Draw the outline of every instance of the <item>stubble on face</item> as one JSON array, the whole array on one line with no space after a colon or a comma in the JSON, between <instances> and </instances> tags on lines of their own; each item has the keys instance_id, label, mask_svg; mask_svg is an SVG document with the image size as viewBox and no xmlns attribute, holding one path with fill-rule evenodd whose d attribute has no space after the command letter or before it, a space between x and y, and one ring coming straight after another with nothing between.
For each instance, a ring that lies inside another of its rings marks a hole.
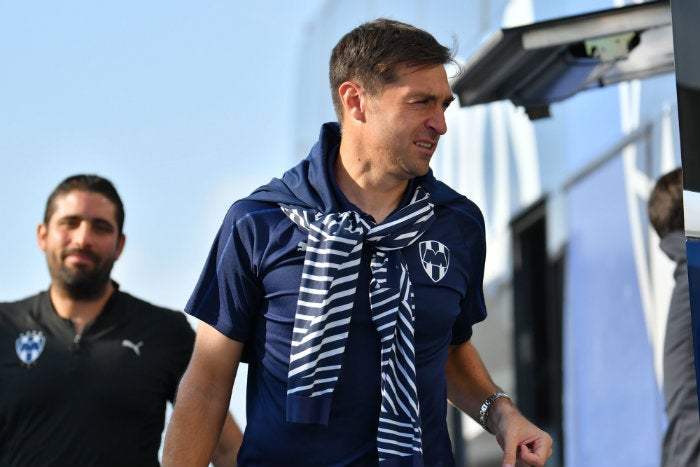
<instances>
[{"instance_id":1,"label":"stubble on face","mask_svg":"<svg viewBox=\"0 0 700 467\"><path fill-rule=\"evenodd\" d=\"M74 248L64 251L61 255L60 261L48 261L49 268L53 284L60 289L73 300L82 301L94 299L103 294L109 283L114 260L109 258L103 258L88 249L78 249ZM68 264L66 260L69 255L80 254L92 259L94 267L90 268L82 264Z\"/></svg>"},{"instance_id":2,"label":"stubble on face","mask_svg":"<svg viewBox=\"0 0 700 467\"><path fill-rule=\"evenodd\" d=\"M376 161L383 161L385 171L397 178L406 180L425 175L428 171L440 137L446 130L444 112L453 98L444 68L440 65L426 68L415 68L404 66L398 67L396 81L384 87L381 93L368 99L368 115L372 123L370 133Z\"/></svg>"}]
</instances>

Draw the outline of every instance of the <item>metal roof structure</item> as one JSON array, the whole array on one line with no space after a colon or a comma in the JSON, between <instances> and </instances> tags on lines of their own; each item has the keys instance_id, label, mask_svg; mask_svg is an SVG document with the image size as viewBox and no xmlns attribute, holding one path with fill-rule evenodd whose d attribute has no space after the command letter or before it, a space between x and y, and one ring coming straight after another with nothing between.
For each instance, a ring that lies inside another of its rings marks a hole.
<instances>
[{"instance_id":1,"label":"metal roof structure","mask_svg":"<svg viewBox=\"0 0 700 467\"><path fill-rule=\"evenodd\" d=\"M458 95L461 107L510 99L515 105L524 107L531 119L549 116L549 104L563 100L581 91L674 71L673 37L671 27L671 10L669 0L659 0L545 21L519 27L502 29L493 34L465 65L462 72L452 83L453 91Z\"/></svg>"}]
</instances>

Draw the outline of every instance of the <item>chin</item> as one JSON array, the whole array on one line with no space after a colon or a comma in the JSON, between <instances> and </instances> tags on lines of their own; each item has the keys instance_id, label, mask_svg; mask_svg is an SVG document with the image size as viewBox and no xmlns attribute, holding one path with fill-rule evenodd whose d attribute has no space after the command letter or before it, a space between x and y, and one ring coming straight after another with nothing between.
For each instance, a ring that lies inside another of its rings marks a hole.
<instances>
[{"instance_id":1,"label":"chin","mask_svg":"<svg viewBox=\"0 0 700 467\"><path fill-rule=\"evenodd\" d=\"M414 176L413 177L413 178L425 176L430 170L430 166L428 165L427 164L424 168L420 168L413 171Z\"/></svg>"}]
</instances>

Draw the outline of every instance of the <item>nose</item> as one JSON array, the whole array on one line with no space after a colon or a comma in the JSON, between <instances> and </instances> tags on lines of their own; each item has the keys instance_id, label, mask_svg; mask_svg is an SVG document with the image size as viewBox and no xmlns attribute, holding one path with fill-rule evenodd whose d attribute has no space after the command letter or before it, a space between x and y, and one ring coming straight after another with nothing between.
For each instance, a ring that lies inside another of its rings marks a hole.
<instances>
[{"instance_id":1,"label":"nose","mask_svg":"<svg viewBox=\"0 0 700 467\"><path fill-rule=\"evenodd\" d=\"M447 127L444 109L441 106L428 120L425 125L436 132L440 135L444 135L447 131Z\"/></svg>"},{"instance_id":2,"label":"nose","mask_svg":"<svg viewBox=\"0 0 700 467\"><path fill-rule=\"evenodd\" d=\"M90 224L86 221L82 221L78 227L73 230L72 243L81 248L84 248L92 245L92 232Z\"/></svg>"}]
</instances>

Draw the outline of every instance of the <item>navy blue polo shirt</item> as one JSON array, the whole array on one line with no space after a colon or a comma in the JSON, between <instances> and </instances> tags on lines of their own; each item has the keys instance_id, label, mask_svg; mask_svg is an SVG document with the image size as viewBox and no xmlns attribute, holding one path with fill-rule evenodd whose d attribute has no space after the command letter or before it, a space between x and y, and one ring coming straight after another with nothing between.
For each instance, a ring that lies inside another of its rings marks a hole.
<instances>
[{"instance_id":1,"label":"navy blue polo shirt","mask_svg":"<svg viewBox=\"0 0 700 467\"><path fill-rule=\"evenodd\" d=\"M240 466L377 466L376 438L380 403L380 349L379 336L371 319L369 300L369 246L364 249L342 371L334 392L328 425L289 423L285 420L287 379L292 331L305 252L306 234L288 219L276 203L257 199L242 199L232 205L225 217L196 288L186 308L187 312L211 325L230 338L245 343L244 361L249 363L247 393L247 424L239 457ZM408 265L415 298L415 335L417 376L425 466L453 466L454 462L445 419L447 407L445 364L449 345L462 343L471 338L472 325L486 317L482 288L485 245L483 218L477 206L429 175L412 181L401 205L407 203L416 184L420 183L431 195L435 203L436 220L419 240L401 251ZM337 187L330 168L337 154L336 128L326 125L309 158L288 172L283 179L302 186L326 204L326 210L359 210L348 201Z\"/></svg>"}]
</instances>

